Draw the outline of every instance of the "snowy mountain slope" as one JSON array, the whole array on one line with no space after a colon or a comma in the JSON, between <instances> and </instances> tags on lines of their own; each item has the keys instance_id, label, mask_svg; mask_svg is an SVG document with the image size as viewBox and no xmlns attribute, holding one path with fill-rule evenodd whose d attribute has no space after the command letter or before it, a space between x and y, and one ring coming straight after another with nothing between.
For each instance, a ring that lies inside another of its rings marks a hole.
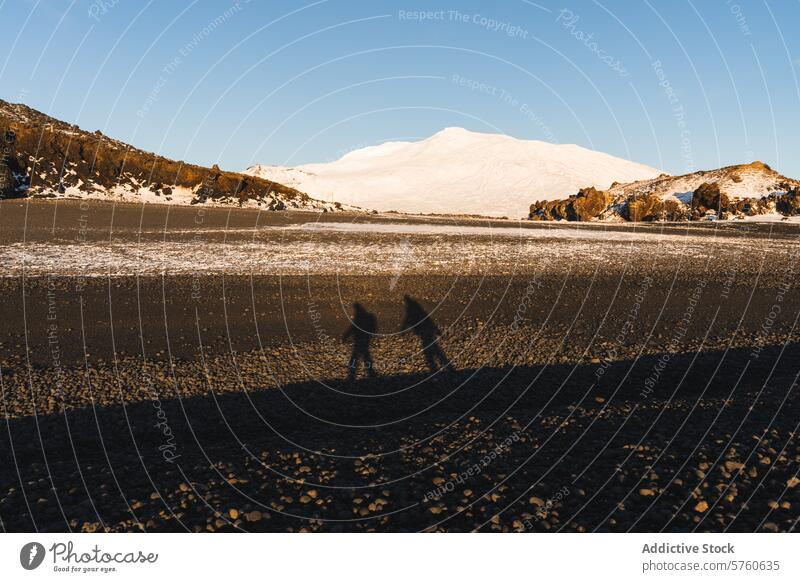
<instances>
[{"instance_id":1,"label":"snowy mountain slope","mask_svg":"<svg viewBox=\"0 0 800 582\"><path fill-rule=\"evenodd\" d=\"M520 218L528 214L530 202L537 199L556 199L569 195L588 184L607 189L614 181L623 182L653 178L660 174L659 170L573 145L556 145L545 142L520 140L504 135L478 133L459 128L447 128L427 139L416 142L390 142L354 151L334 162L293 167L257 165L247 169L244 173L281 183L323 200L350 204L382 211L394 210L412 213L466 214Z\"/></svg>"},{"instance_id":2,"label":"snowy mountain slope","mask_svg":"<svg viewBox=\"0 0 800 582\"><path fill-rule=\"evenodd\" d=\"M97 132L91 133L20 104L13 104L0 100L0 133L3 149L0 159L0 199L22 197L87 198L131 202L249 206L269 210L300 209L304 210L333 211L344 209L341 205L314 200L306 194L271 181L222 170L216 166L209 168L172 160L136 148Z\"/></svg>"}]
</instances>

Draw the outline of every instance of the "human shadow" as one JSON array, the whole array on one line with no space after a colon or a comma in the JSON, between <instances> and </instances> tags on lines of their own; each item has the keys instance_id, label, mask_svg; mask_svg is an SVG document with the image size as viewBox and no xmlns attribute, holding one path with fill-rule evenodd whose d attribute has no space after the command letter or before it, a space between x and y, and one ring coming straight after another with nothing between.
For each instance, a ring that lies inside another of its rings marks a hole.
<instances>
[{"instance_id":1,"label":"human shadow","mask_svg":"<svg viewBox=\"0 0 800 582\"><path fill-rule=\"evenodd\" d=\"M418 302L408 295L404 295L405 315L402 325L403 332L409 332L414 334L419 338L427 366L432 373L448 367L452 370L452 366L440 345L441 331L428 313Z\"/></svg>"},{"instance_id":2,"label":"human shadow","mask_svg":"<svg viewBox=\"0 0 800 582\"><path fill-rule=\"evenodd\" d=\"M359 362L362 363L368 377L374 378L376 374L372 357L370 351L370 343L377 330L377 319L375 315L367 311L360 303L356 302L353 306L354 312L351 324L343 336L343 342L352 339L353 347L349 363L347 381L352 381L356 378Z\"/></svg>"}]
</instances>

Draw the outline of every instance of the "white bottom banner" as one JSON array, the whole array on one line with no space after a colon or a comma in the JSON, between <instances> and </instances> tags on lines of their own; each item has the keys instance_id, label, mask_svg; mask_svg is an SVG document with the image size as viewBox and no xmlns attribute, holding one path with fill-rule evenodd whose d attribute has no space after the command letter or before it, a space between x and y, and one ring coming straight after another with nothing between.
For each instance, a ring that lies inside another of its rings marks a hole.
<instances>
[{"instance_id":1,"label":"white bottom banner","mask_svg":"<svg viewBox=\"0 0 800 582\"><path fill-rule=\"evenodd\" d=\"M0 537L0 570L5 580L88 579L139 580L156 575L161 580L179 576L194 580L234 580L237 575L253 575L265 580L277 579L371 581L394 581L447 579L460 581L558 577L574 580L581 576L618 580L658 579L701 580L757 579L758 580L798 580L797 553L800 538L789 534L575 534L485 535L457 534L438 535L389 534L228 534L206 535L176 534L5 534Z\"/></svg>"}]
</instances>

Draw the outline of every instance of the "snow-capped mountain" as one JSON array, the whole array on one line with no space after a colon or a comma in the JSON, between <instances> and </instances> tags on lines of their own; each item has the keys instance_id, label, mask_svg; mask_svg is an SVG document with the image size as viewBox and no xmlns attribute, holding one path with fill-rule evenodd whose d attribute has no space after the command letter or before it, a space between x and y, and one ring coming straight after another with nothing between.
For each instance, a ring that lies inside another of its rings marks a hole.
<instances>
[{"instance_id":1,"label":"snow-capped mountain","mask_svg":"<svg viewBox=\"0 0 800 582\"><path fill-rule=\"evenodd\" d=\"M546 142L515 139L506 135L478 133L459 128L448 128L422 141L410 142L389 142L351 152L335 162L310 164L297 167L259 165L247 169L244 173L281 183L325 201L335 201L381 211L393 210L410 213L465 214L519 218L527 216L531 200L563 198L586 186L607 188L614 182L629 182L657 177L661 172L653 168L573 145L557 145Z\"/></svg>"}]
</instances>

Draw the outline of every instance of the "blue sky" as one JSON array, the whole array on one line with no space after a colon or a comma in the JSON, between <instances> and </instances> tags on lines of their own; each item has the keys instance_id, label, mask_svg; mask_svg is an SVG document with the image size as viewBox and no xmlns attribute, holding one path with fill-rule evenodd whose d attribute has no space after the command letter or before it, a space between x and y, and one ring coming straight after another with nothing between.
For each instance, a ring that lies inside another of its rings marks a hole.
<instances>
[{"instance_id":1,"label":"blue sky","mask_svg":"<svg viewBox=\"0 0 800 582\"><path fill-rule=\"evenodd\" d=\"M797 137L800 129L800 1L695 0L645 1L396 1L324 0L314 1L260 1L0 0L0 99L24 103L56 117L173 158L238 170L258 162L295 164L336 159L350 150L389 140L424 138L449 125L561 143L575 143L661 168L674 174L761 159L787 175L800 177Z\"/></svg>"}]
</instances>

